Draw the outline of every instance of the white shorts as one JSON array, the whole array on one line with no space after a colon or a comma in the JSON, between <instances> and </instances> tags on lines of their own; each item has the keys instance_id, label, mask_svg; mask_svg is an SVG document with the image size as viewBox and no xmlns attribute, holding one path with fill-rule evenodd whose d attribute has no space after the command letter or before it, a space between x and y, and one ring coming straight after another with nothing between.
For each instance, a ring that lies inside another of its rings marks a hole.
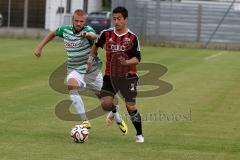
<instances>
[{"instance_id":1,"label":"white shorts","mask_svg":"<svg viewBox=\"0 0 240 160\"><path fill-rule=\"evenodd\" d=\"M78 87L79 85L80 89L85 89L85 88L94 90L99 91L101 90L103 84L103 80L102 73L97 70L89 74L82 74L77 72L76 70L72 69L68 69L67 74L68 72L66 80L68 81L69 79L74 78L78 83Z\"/></svg>"}]
</instances>

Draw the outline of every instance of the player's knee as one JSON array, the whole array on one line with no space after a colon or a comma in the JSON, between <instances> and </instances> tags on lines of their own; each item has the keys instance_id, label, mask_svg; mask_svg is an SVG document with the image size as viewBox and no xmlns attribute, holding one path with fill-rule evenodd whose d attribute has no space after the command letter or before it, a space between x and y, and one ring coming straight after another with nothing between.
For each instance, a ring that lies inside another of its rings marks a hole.
<instances>
[{"instance_id":1,"label":"player's knee","mask_svg":"<svg viewBox=\"0 0 240 160\"><path fill-rule=\"evenodd\" d=\"M76 86L68 85L68 89L69 91L77 89L77 87Z\"/></svg>"},{"instance_id":2,"label":"player's knee","mask_svg":"<svg viewBox=\"0 0 240 160\"><path fill-rule=\"evenodd\" d=\"M115 107L113 104L113 103L112 99L105 99L101 101L101 105L104 110L108 111L112 111Z\"/></svg>"},{"instance_id":3,"label":"player's knee","mask_svg":"<svg viewBox=\"0 0 240 160\"><path fill-rule=\"evenodd\" d=\"M113 97L107 96L106 97L102 97L101 100L101 105L104 110L109 111L113 110L114 109L113 102Z\"/></svg>"},{"instance_id":4,"label":"player's knee","mask_svg":"<svg viewBox=\"0 0 240 160\"><path fill-rule=\"evenodd\" d=\"M108 102L105 102L105 101L101 103L102 108L107 111L109 111L113 110L113 108L112 103Z\"/></svg>"},{"instance_id":5,"label":"player's knee","mask_svg":"<svg viewBox=\"0 0 240 160\"><path fill-rule=\"evenodd\" d=\"M78 84L77 80L73 79L75 78L70 78L67 83L68 83L68 90L73 90L78 88Z\"/></svg>"}]
</instances>

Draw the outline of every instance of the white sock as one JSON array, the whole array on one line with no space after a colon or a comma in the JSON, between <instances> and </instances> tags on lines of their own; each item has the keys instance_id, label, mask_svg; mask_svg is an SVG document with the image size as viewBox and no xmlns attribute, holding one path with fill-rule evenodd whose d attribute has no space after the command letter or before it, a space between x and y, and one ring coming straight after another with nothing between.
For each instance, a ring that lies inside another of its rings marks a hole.
<instances>
[{"instance_id":1,"label":"white sock","mask_svg":"<svg viewBox=\"0 0 240 160\"><path fill-rule=\"evenodd\" d=\"M114 118L116 123L121 123L121 119L122 121L120 114L119 115L118 110L116 113L112 113L114 114Z\"/></svg>"},{"instance_id":2,"label":"white sock","mask_svg":"<svg viewBox=\"0 0 240 160\"><path fill-rule=\"evenodd\" d=\"M76 111L80 116L83 121L86 120L87 120L87 116L86 116L84 104L81 97L80 96L77 89L73 90L72 90L69 92L70 96L71 99L76 110Z\"/></svg>"},{"instance_id":3,"label":"white sock","mask_svg":"<svg viewBox=\"0 0 240 160\"><path fill-rule=\"evenodd\" d=\"M118 111L119 110L119 106L117 104L116 106L116 111L114 114L111 110L111 112L114 116L115 122L117 123L121 123L121 119L122 120L120 115Z\"/></svg>"}]
</instances>

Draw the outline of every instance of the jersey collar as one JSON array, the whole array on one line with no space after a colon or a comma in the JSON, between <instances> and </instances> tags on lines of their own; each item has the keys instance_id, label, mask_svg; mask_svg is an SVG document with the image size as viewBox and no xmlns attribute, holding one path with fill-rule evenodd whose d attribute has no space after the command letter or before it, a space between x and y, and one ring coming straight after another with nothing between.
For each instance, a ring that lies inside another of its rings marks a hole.
<instances>
[{"instance_id":1,"label":"jersey collar","mask_svg":"<svg viewBox=\"0 0 240 160\"><path fill-rule=\"evenodd\" d=\"M115 26L114 28L114 33L119 37L120 37L128 33L129 31L128 27L126 32L121 34L117 34L115 31Z\"/></svg>"},{"instance_id":2,"label":"jersey collar","mask_svg":"<svg viewBox=\"0 0 240 160\"><path fill-rule=\"evenodd\" d=\"M84 29L86 26L83 27L80 31L76 31L73 25L72 24L72 29L74 34L77 34L84 30Z\"/></svg>"}]
</instances>

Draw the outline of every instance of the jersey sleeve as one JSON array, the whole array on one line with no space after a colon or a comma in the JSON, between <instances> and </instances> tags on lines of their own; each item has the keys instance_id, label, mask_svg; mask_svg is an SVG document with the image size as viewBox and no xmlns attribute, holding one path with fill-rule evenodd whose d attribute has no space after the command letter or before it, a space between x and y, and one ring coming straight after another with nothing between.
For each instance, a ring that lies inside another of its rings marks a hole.
<instances>
[{"instance_id":1,"label":"jersey sleeve","mask_svg":"<svg viewBox=\"0 0 240 160\"><path fill-rule=\"evenodd\" d=\"M105 33L107 32L103 31L102 31L98 37L95 44L98 48L99 47L103 48L104 44L105 46L106 40Z\"/></svg>"},{"instance_id":2,"label":"jersey sleeve","mask_svg":"<svg viewBox=\"0 0 240 160\"><path fill-rule=\"evenodd\" d=\"M137 37L135 37L135 39L133 41L132 56L137 58L139 61L140 63L141 59L141 55L139 41Z\"/></svg>"},{"instance_id":3,"label":"jersey sleeve","mask_svg":"<svg viewBox=\"0 0 240 160\"><path fill-rule=\"evenodd\" d=\"M55 32L56 36L63 38L64 26L60 26L62 27L57 28Z\"/></svg>"},{"instance_id":4,"label":"jersey sleeve","mask_svg":"<svg viewBox=\"0 0 240 160\"><path fill-rule=\"evenodd\" d=\"M96 32L91 26L87 26L84 31L87 32L91 32L95 34L96 34Z\"/></svg>"},{"instance_id":5,"label":"jersey sleeve","mask_svg":"<svg viewBox=\"0 0 240 160\"><path fill-rule=\"evenodd\" d=\"M90 33L90 32L96 34L96 31L90 26L86 26L84 29L85 32ZM94 44L94 40L90 40L88 39L89 42L91 46Z\"/></svg>"}]
</instances>

